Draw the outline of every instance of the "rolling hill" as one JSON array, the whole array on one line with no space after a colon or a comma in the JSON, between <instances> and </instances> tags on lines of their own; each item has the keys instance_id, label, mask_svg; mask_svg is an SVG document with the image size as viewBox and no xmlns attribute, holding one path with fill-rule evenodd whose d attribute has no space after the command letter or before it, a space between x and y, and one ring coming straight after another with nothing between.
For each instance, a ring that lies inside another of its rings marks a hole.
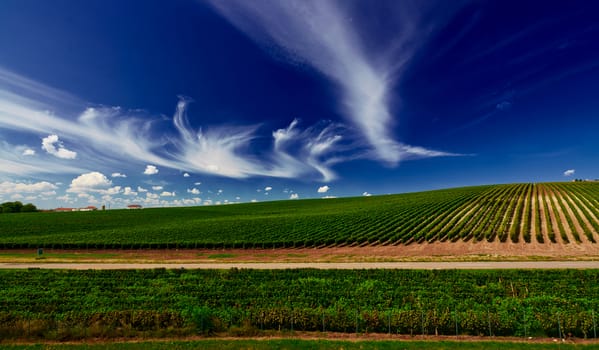
<instances>
[{"instance_id":1,"label":"rolling hill","mask_svg":"<svg viewBox=\"0 0 599 350\"><path fill-rule=\"evenodd\" d=\"M599 182L574 183L513 184L470 187L383 196L331 199L318 199L240 204L223 206L147 209L134 211L122 210L87 212L17 214L0 215L0 247L8 248L238 248L403 245L439 241L447 242L472 241L577 244L596 243L599 239Z\"/></svg>"}]
</instances>

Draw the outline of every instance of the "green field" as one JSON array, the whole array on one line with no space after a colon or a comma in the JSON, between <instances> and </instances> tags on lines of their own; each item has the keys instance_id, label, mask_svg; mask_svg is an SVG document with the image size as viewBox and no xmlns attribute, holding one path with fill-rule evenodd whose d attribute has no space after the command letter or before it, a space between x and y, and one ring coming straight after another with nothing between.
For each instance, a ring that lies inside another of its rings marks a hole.
<instances>
[{"instance_id":1,"label":"green field","mask_svg":"<svg viewBox=\"0 0 599 350\"><path fill-rule=\"evenodd\" d=\"M241 248L334 246L360 244L409 244L413 242L470 240L581 243L595 243L599 238L599 183L549 183L482 186L374 197L285 201L204 207L146 209L134 211L122 210L90 212L6 214L0 215L0 248L195 248L236 247Z\"/></svg>"},{"instance_id":2,"label":"green field","mask_svg":"<svg viewBox=\"0 0 599 350\"><path fill-rule=\"evenodd\" d=\"M235 336L253 336L269 331L314 331L356 333L386 333L410 335L541 336L570 335L581 338L596 337L599 305L599 270L498 270L476 271L450 270L438 271L404 270L157 270L70 271L52 270L0 270L0 339L24 338L50 340L127 337L172 337L199 334L225 334Z\"/></svg>"},{"instance_id":3,"label":"green field","mask_svg":"<svg viewBox=\"0 0 599 350\"><path fill-rule=\"evenodd\" d=\"M348 341L308 340L282 339L284 340L209 340L182 342L148 342L104 344L86 344L76 345L70 344L48 345L20 345L2 347L7 349L16 350L96 350L104 349L111 350L151 350L172 349L177 350L200 349L207 349L236 350L240 349L253 350L282 349L321 350L394 350L433 349L437 350L452 349L483 350L508 349L515 350L576 349L598 349L599 345L593 344L584 345L580 344L547 344L503 342L470 342L434 341L360 341L356 342Z\"/></svg>"}]
</instances>

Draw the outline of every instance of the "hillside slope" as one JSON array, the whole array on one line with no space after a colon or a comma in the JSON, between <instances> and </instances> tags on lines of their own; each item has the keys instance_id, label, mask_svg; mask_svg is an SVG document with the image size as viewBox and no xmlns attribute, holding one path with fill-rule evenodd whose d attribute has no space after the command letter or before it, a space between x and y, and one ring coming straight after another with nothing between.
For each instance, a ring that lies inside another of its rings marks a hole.
<instances>
[{"instance_id":1,"label":"hillside slope","mask_svg":"<svg viewBox=\"0 0 599 350\"><path fill-rule=\"evenodd\" d=\"M414 193L373 197L287 201L204 207L146 209L138 211L119 210L91 212L18 214L0 215L0 248L31 248L40 246L58 248L199 248L228 247L247 248L382 245L402 245L438 241L450 242L465 241L558 243L563 244L594 243L599 240L599 183L547 183L543 184L517 184L470 187Z\"/></svg>"}]
</instances>

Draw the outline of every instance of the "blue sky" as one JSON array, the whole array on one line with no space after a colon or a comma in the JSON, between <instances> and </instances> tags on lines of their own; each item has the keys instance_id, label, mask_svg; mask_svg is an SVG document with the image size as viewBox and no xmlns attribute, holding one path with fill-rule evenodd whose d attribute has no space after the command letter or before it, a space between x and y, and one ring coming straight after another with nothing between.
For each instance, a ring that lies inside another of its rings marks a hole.
<instances>
[{"instance_id":1,"label":"blue sky","mask_svg":"<svg viewBox=\"0 0 599 350\"><path fill-rule=\"evenodd\" d=\"M0 201L19 200L43 207L101 205L118 209L134 202L147 206L198 205L285 199L372 195L491 183L566 181L576 178L599 178L599 39L599 5L591 1L426 1L228 0L220 1L4 0L0 2Z\"/></svg>"}]
</instances>

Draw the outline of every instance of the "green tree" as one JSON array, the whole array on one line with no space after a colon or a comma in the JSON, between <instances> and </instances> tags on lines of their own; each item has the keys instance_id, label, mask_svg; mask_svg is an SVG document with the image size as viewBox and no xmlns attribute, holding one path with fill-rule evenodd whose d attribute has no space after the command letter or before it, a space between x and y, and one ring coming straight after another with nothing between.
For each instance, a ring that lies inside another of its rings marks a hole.
<instances>
[{"instance_id":1,"label":"green tree","mask_svg":"<svg viewBox=\"0 0 599 350\"><path fill-rule=\"evenodd\" d=\"M34 204L30 203L23 205L22 209L21 207L21 212L25 213L26 212L37 212L37 208Z\"/></svg>"},{"instance_id":2,"label":"green tree","mask_svg":"<svg viewBox=\"0 0 599 350\"><path fill-rule=\"evenodd\" d=\"M16 201L14 202L6 202L2 204L2 212L5 213L17 213L21 212L23 205L20 201Z\"/></svg>"}]
</instances>

